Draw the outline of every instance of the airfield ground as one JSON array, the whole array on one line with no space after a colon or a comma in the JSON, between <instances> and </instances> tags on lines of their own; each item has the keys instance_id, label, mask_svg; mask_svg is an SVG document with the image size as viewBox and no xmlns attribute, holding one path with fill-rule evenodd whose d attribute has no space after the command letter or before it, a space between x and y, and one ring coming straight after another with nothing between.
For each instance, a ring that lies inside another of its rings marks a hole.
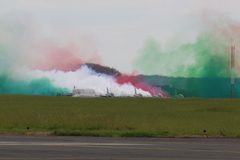
<instances>
[{"instance_id":1,"label":"airfield ground","mask_svg":"<svg viewBox=\"0 0 240 160\"><path fill-rule=\"evenodd\" d=\"M192 98L102 98L78 98L58 96L40 96L18 95L0 95L0 133L7 133L34 134L44 134L84 136L98 136L121 137L240 137L240 99L214 99ZM206 135L202 132L206 129ZM31 128L27 131L27 127Z\"/></svg>"}]
</instances>

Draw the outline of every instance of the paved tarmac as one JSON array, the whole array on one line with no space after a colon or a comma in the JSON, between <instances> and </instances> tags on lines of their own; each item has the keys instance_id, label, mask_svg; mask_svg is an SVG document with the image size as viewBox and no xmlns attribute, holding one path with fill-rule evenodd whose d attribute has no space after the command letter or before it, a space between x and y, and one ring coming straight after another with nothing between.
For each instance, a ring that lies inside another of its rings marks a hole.
<instances>
[{"instance_id":1,"label":"paved tarmac","mask_svg":"<svg viewBox=\"0 0 240 160\"><path fill-rule=\"evenodd\" d=\"M207 160L211 160L216 159L221 160L240 159L240 138L131 138L99 137L88 137L54 136L24 135L14 135L0 134L0 160L5 159L40 159L53 160L51 159L64 160L76 159L85 160L158 160L200 160L202 159Z\"/></svg>"}]
</instances>

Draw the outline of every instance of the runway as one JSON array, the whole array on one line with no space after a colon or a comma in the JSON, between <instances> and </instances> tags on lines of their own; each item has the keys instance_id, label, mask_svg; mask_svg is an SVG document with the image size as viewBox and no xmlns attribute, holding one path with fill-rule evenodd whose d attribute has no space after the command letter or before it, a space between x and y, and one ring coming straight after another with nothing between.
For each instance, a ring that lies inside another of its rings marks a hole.
<instances>
[{"instance_id":1,"label":"runway","mask_svg":"<svg viewBox=\"0 0 240 160\"><path fill-rule=\"evenodd\" d=\"M101 137L82 137L60 136L50 136L28 135L14 135L0 134L0 159L43 159L50 160L54 159L65 160L71 159L102 160L160 160L180 160L193 159L197 160L201 159L208 160L217 159L219 160L240 159L240 138L145 138Z\"/></svg>"}]
</instances>

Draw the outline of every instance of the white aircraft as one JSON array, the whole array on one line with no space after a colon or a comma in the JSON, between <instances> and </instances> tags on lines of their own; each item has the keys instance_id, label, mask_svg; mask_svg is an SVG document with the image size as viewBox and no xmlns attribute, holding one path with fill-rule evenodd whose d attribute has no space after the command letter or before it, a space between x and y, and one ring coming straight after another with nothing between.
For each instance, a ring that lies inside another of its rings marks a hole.
<instances>
[{"instance_id":1,"label":"white aircraft","mask_svg":"<svg viewBox=\"0 0 240 160\"><path fill-rule=\"evenodd\" d=\"M155 90L153 90L154 94L152 97L156 97L161 98L163 97L162 94L158 93L157 95L155 92Z\"/></svg>"},{"instance_id":2,"label":"white aircraft","mask_svg":"<svg viewBox=\"0 0 240 160\"><path fill-rule=\"evenodd\" d=\"M109 91L107 87L107 92L106 97L114 97L116 96L112 93L109 93Z\"/></svg>"},{"instance_id":3,"label":"white aircraft","mask_svg":"<svg viewBox=\"0 0 240 160\"><path fill-rule=\"evenodd\" d=\"M143 97L143 95L141 94L137 94L136 87L135 89L134 87L135 91L134 97Z\"/></svg>"},{"instance_id":4,"label":"white aircraft","mask_svg":"<svg viewBox=\"0 0 240 160\"><path fill-rule=\"evenodd\" d=\"M176 88L175 90L175 94L174 98L184 98L183 94L177 94Z\"/></svg>"},{"instance_id":5,"label":"white aircraft","mask_svg":"<svg viewBox=\"0 0 240 160\"><path fill-rule=\"evenodd\" d=\"M88 88L82 89L76 89L74 85L74 89L72 91L72 97L96 97L95 90L93 89Z\"/></svg>"}]
</instances>

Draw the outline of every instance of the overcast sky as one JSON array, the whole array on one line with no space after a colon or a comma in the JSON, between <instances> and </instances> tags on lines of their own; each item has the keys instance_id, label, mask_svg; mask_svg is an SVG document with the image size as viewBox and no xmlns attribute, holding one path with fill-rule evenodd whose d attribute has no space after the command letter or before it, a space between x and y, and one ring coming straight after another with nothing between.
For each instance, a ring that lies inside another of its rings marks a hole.
<instances>
[{"instance_id":1,"label":"overcast sky","mask_svg":"<svg viewBox=\"0 0 240 160\"><path fill-rule=\"evenodd\" d=\"M139 50L143 47L145 41L151 37L155 39L164 46L169 40L173 39L178 35L184 36L184 41L193 42L201 29L200 20L201 13L208 11L217 12L229 15L233 20L240 21L240 0L0 0L0 14L1 18L7 18L9 17L18 19L20 17L26 20L29 25L37 26L39 32L43 33L49 37L62 38L67 34L73 34L81 36L89 36L93 41L96 49L104 64L117 69L123 72L132 73L132 62L138 55Z\"/></svg>"}]
</instances>

